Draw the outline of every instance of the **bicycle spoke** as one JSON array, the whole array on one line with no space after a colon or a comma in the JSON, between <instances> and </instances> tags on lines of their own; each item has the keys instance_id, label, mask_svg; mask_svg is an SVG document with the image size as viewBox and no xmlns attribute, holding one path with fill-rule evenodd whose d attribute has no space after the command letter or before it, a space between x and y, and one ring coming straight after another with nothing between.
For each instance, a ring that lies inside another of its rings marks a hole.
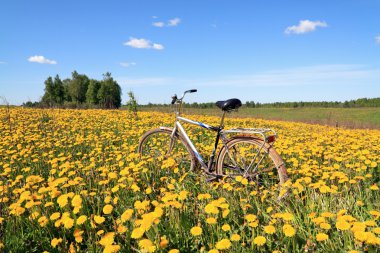
<instances>
[{"instance_id":1,"label":"bicycle spoke","mask_svg":"<svg viewBox=\"0 0 380 253\"><path fill-rule=\"evenodd\" d=\"M192 161L190 157L189 153L186 148L178 138L176 137L171 138L171 132L159 130L156 130L144 137L144 139L141 148L141 154L150 161L150 158L153 162L152 166L160 168L164 163L164 161L173 158L176 164L170 164L170 167L177 167L181 172L189 171L192 166Z\"/></svg>"},{"instance_id":2,"label":"bicycle spoke","mask_svg":"<svg viewBox=\"0 0 380 253\"><path fill-rule=\"evenodd\" d=\"M280 179L276 165L274 161L269 154L269 150L264 148L264 146L262 142L253 139L243 138L238 141L232 141L230 145L226 149L220 158L224 162L218 161L218 171L224 175L233 178L240 175L248 179L250 184L254 185L258 191L266 191L273 195L278 195Z\"/></svg>"}]
</instances>

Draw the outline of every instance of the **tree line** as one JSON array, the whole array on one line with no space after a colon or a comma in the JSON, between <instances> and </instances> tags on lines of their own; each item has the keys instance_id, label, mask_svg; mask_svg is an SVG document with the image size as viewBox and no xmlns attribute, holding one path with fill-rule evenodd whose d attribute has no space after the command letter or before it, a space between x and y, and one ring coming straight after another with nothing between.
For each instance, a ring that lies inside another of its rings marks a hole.
<instances>
[{"instance_id":1,"label":"tree line","mask_svg":"<svg viewBox=\"0 0 380 253\"><path fill-rule=\"evenodd\" d=\"M75 108L80 107L109 108L119 108L121 105L121 97L122 91L120 86L113 78L109 72L105 73L102 80L90 79L84 74L80 74L76 71L73 71L71 77L63 80L57 74L53 79L50 75L44 82L45 85L44 94L39 102L27 102L23 104L24 106L37 107L64 107Z\"/></svg>"},{"instance_id":2,"label":"tree line","mask_svg":"<svg viewBox=\"0 0 380 253\"><path fill-rule=\"evenodd\" d=\"M309 102L283 102L265 103L261 103L252 101L248 101L243 105L248 108L294 108L311 107L334 108L349 108L372 107L380 107L380 98L361 98L359 99L346 101L342 102L334 101ZM199 103L184 103L182 107L189 108L197 108L202 109L215 107L215 102ZM149 103L145 105L140 105L138 106L151 108L156 107L169 107L171 104L159 104Z\"/></svg>"}]
</instances>

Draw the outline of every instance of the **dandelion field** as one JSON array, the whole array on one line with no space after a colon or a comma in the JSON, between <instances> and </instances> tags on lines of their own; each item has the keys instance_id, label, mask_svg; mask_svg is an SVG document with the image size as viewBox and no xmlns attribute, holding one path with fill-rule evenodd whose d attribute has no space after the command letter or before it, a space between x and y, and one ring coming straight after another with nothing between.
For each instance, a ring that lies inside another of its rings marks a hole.
<instances>
[{"instance_id":1,"label":"dandelion field","mask_svg":"<svg viewBox=\"0 0 380 253\"><path fill-rule=\"evenodd\" d=\"M354 130L307 124L228 117L225 127L267 127L275 129L279 136L274 146L285 162L290 180L286 184L291 193L279 204L269 191L260 191L244 178L208 183L200 172L181 173L173 158L156 162L141 158L137 152L138 140L144 132L162 125L171 127L174 119L172 114L153 112L140 112L137 119L126 110L72 110L46 109L0 108L0 247L3 252L243 252L379 252L380 245L380 130ZM189 126L186 130L203 157L207 158L211 151L215 133ZM193 116L188 117L213 125L219 124L219 117Z\"/></svg>"}]
</instances>

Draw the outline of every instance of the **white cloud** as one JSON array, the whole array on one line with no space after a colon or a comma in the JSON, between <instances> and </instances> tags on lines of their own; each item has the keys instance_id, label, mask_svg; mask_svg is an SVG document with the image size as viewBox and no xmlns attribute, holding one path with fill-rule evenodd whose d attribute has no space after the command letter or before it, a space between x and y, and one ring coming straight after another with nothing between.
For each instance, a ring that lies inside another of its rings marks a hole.
<instances>
[{"instance_id":1,"label":"white cloud","mask_svg":"<svg viewBox=\"0 0 380 253\"><path fill-rule=\"evenodd\" d=\"M161 28L164 27L171 27L178 26L178 25L181 21L181 19L179 18L172 18L174 19L170 19L167 23L161 21L155 22L152 23L153 26Z\"/></svg>"},{"instance_id":2,"label":"white cloud","mask_svg":"<svg viewBox=\"0 0 380 253\"><path fill-rule=\"evenodd\" d=\"M153 49L160 50L164 49L164 46L160 44L154 43L151 42L151 41L141 38L143 39L139 39L131 37L128 41L124 43L125 46L129 46L134 48L145 49Z\"/></svg>"},{"instance_id":3,"label":"white cloud","mask_svg":"<svg viewBox=\"0 0 380 253\"><path fill-rule=\"evenodd\" d=\"M164 27L165 26L164 22L153 22L152 25L156 27Z\"/></svg>"},{"instance_id":4,"label":"white cloud","mask_svg":"<svg viewBox=\"0 0 380 253\"><path fill-rule=\"evenodd\" d=\"M379 43L380 45L380 35L376 37L375 36L376 43Z\"/></svg>"},{"instance_id":5,"label":"white cloud","mask_svg":"<svg viewBox=\"0 0 380 253\"><path fill-rule=\"evenodd\" d=\"M169 20L167 25L170 26L177 26L181 21L181 19L179 18L176 18Z\"/></svg>"},{"instance_id":6,"label":"white cloud","mask_svg":"<svg viewBox=\"0 0 380 253\"><path fill-rule=\"evenodd\" d=\"M286 28L285 33L288 34L301 34L311 32L315 30L316 30L317 27L327 27L327 23L323 21L315 21L305 20L301 20L298 25L294 26L290 26Z\"/></svg>"},{"instance_id":7,"label":"white cloud","mask_svg":"<svg viewBox=\"0 0 380 253\"><path fill-rule=\"evenodd\" d=\"M163 50L164 48L165 47L161 44L158 44L154 43L152 48L153 48L157 50Z\"/></svg>"},{"instance_id":8,"label":"white cloud","mask_svg":"<svg viewBox=\"0 0 380 253\"><path fill-rule=\"evenodd\" d=\"M34 55L36 56L32 56L28 58L29 63L30 62L33 62L43 64L57 64L57 62L53 60L48 59L43 56Z\"/></svg>"},{"instance_id":9,"label":"white cloud","mask_svg":"<svg viewBox=\"0 0 380 253\"><path fill-rule=\"evenodd\" d=\"M127 67L126 68L133 66L137 65L136 64L135 62L122 62L119 64L123 67Z\"/></svg>"}]
</instances>

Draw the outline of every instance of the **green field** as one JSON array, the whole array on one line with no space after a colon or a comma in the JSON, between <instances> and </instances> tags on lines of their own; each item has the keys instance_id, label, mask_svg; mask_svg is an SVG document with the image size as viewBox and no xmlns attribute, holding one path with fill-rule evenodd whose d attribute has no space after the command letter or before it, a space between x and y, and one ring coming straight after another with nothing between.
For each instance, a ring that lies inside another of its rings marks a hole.
<instances>
[{"instance_id":1,"label":"green field","mask_svg":"<svg viewBox=\"0 0 380 253\"><path fill-rule=\"evenodd\" d=\"M231 116L238 117L251 117L265 119L302 122L316 124L329 125L350 128L361 128L380 129L380 108L376 107L372 108L317 108L310 107L306 108L242 108L237 112L233 112ZM185 108L184 112L188 114L211 115L218 115L222 113L217 107L210 109L205 109ZM174 110L171 108L158 107L154 108L140 108L140 110L147 111L161 111L170 112Z\"/></svg>"}]
</instances>

